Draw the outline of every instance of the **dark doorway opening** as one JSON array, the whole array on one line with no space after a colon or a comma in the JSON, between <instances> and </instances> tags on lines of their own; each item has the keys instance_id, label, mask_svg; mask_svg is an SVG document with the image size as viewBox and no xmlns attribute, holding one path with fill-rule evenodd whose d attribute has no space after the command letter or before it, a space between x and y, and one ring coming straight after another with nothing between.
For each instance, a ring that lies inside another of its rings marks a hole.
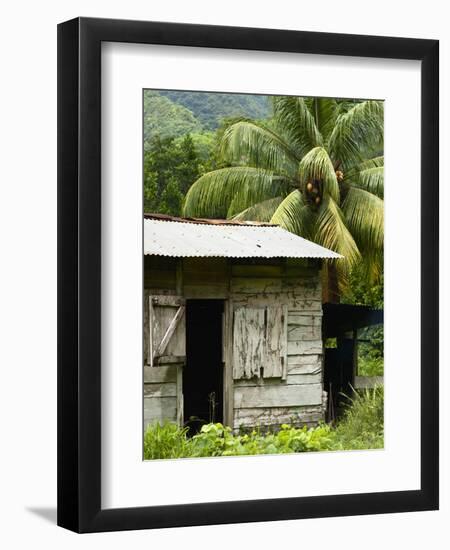
<instances>
[{"instance_id":1,"label":"dark doorway opening","mask_svg":"<svg viewBox=\"0 0 450 550\"><path fill-rule=\"evenodd\" d=\"M222 352L222 326L223 300L186 300L186 352L187 358L186 365L183 370L183 385L184 417L185 425L189 427L190 435L197 432L204 423L215 422L223 422L223 375Z\"/></svg>"},{"instance_id":2,"label":"dark doorway opening","mask_svg":"<svg viewBox=\"0 0 450 550\"><path fill-rule=\"evenodd\" d=\"M333 421L340 417L343 411L343 406L348 403L348 399L344 396L352 396L355 385L355 339L342 337L336 338L337 344L335 348L325 348L324 379L324 388L328 393L328 403L327 422Z\"/></svg>"}]
</instances>

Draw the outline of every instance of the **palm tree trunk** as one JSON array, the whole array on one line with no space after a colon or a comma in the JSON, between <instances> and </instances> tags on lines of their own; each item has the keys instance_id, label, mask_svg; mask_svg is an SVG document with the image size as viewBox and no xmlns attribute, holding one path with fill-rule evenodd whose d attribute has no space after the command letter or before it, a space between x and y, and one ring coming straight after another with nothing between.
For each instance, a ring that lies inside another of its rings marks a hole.
<instances>
[{"instance_id":1,"label":"palm tree trunk","mask_svg":"<svg viewBox=\"0 0 450 550\"><path fill-rule=\"evenodd\" d=\"M335 264L331 262L330 263L324 262L322 270L322 299L323 303L340 303L340 293L339 289L337 269Z\"/></svg>"}]
</instances>

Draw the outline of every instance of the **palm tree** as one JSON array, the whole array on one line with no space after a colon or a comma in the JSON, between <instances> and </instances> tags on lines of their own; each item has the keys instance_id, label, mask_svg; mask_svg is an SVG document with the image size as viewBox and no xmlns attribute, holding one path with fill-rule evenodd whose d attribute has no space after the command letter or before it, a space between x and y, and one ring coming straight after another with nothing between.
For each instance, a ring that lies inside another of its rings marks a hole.
<instances>
[{"instance_id":1,"label":"palm tree","mask_svg":"<svg viewBox=\"0 0 450 550\"><path fill-rule=\"evenodd\" d=\"M269 123L241 120L234 122L224 131L220 145L221 156L228 166L205 174L190 187L185 199L184 216L230 218L245 220L271 221L292 232L340 253L346 259L328 263L325 272L327 294L324 299L331 301L339 299L338 284L342 285L348 272L357 264L363 264L369 277L376 279L382 268L384 230L383 175L383 103L379 101L352 101L323 98L273 97L274 116Z\"/></svg>"}]
</instances>

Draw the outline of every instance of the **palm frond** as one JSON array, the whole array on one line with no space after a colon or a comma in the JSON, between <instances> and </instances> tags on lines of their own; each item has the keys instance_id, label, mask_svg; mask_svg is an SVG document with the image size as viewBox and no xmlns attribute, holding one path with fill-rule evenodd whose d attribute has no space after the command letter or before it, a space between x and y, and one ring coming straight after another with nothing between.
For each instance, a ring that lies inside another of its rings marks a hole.
<instances>
[{"instance_id":1,"label":"palm frond","mask_svg":"<svg viewBox=\"0 0 450 550\"><path fill-rule=\"evenodd\" d=\"M323 246L332 250L344 256L344 261L339 261L338 265L342 271L346 271L356 264L360 258L360 253L357 245L351 233L346 225L343 214L336 202L329 196L322 204L319 212L315 228L315 241Z\"/></svg>"},{"instance_id":2,"label":"palm frond","mask_svg":"<svg viewBox=\"0 0 450 550\"><path fill-rule=\"evenodd\" d=\"M310 100L310 109L313 114L315 121L324 143L326 143L333 129L339 112L338 109L338 105L336 100L332 98L323 98L315 97Z\"/></svg>"},{"instance_id":3,"label":"palm frond","mask_svg":"<svg viewBox=\"0 0 450 550\"><path fill-rule=\"evenodd\" d=\"M380 167L375 167L366 169L361 171L357 180L356 181L356 185L361 188L368 191L373 194L382 199L384 194L384 167L382 166Z\"/></svg>"},{"instance_id":4,"label":"palm frond","mask_svg":"<svg viewBox=\"0 0 450 550\"><path fill-rule=\"evenodd\" d=\"M382 149L383 145L383 132L384 110L382 101L365 101L357 104L345 113L340 115L337 119L329 140L329 149L331 158L336 162L341 162L344 167L348 168L359 162L365 157L378 150Z\"/></svg>"},{"instance_id":5,"label":"palm frond","mask_svg":"<svg viewBox=\"0 0 450 550\"><path fill-rule=\"evenodd\" d=\"M272 217L270 221L293 233L308 239L312 238L312 232L315 220L315 216L310 206L305 201L301 192L296 190L288 195L279 205Z\"/></svg>"},{"instance_id":6,"label":"palm frond","mask_svg":"<svg viewBox=\"0 0 450 550\"><path fill-rule=\"evenodd\" d=\"M215 218L225 218L235 195L240 191L245 195L246 190L253 188L257 203L265 199L272 188L272 184L275 178L272 172L250 167L228 167L204 174L190 187L186 195L182 215ZM276 190L270 196L277 196ZM245 207L250 206L246 203Z\"/></svg>"},{"instance_id":7,"label":"palm frond","mask_svg":"<svg viewBox=\"0 0 450 550\"><path fill-rule=\"evenodd\" d=\"M275 119L279 127L283 128L283 131L287 132L299 158L303 155L305 151L314 147L323 145L323 139L318 128L313 115L307 105L304 98L288 96L273 97L273 106Z\"/></svg>"},{"instance_id":8,"label":"palm frond","mask_svg":"<svg viewBox=\"0 0 450 550\"><path fill-rule=\"evenodd\" d=\"M355 167L356 171L361 171L369 168L380 167L384 166L384 157L382 154L381 156L377 156L372 158L369 158L364 160Z\"/></svg>"},{"instance_id":9,"label":"palm frond","mask_svg":"<svg viewBox=\"0 0 450 550\"><path fill-rule=\"evenodd\" d=\"M250 207L235 215L231 219L239 221L254 221L269 222L280 204L285 198L281 196L276 198L267 199Z\"/></svg>"},{"instance_id":10,"label":"palm frond","mask_svg":"<svg viewBox=\"0 0 450 550\"><path fill-rule=\"evenodd\" d=\"M363 189L355 187L350 187L342 206L342 210L348 226L358 245L363 254L376 253L383 250L384 238L384 201L375 195Z\"/></svg>"},{"instance_id":11,"label":"palm frond","mask_svg":"<svg viewBox=\"0 0 450 550\"><path fill-rule=\"evenodd\" d=\"M330 158L326 150L322 147L315 147L306 154L302 159L299 166L300 183L305 184L309 181L318 179L321 183L324 197L329 196L335 200L338 204L340 193L339 186L334 168Z\"/></svg>"},{"instance_id":12,"label":"palm frond","mask_svg":"<svg viewBox=\"0 0 450 550\"><path fill-rule=\"evenodd\" d=\"M299 160L293 150L282 138L273 131L254 122L241 120L231 125L225 130L220 143L220 151L224 160L232 164L241 164L273 171L288 177L294 177L297 169Z\"/></svg>"},{"instance_id":13,"label":"palm frond","mask_svg":"<svg viewBox=\"0 0 450 550\"><path fill-rule=\"evenodd\" d=\"M379 156L369 159L368 159L355 166L345 173L345 181L350 184L366 190L382 198L384 193L384 156Z\"/></svg>"},{"instance_id":14,"label":"palm frond","mask_svg":"<svg viewBox=\"0 0 450 550\"><path fill-rule=\"evenodd\" d=\"M271 180L264 178L257 183L248 180L243 182L237 189L229 206L226 217L230 218L246 209L263 201L280 196L286 196L289 191L289 186L286 180L279 177L273 176Z\"/></svg>"}]
</instances>

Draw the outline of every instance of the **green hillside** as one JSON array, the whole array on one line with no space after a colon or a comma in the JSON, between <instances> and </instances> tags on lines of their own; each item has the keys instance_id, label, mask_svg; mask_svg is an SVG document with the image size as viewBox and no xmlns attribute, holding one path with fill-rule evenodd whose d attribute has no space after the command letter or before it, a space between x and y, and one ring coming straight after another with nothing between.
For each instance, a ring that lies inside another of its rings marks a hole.
<instances>
[{"instance_id":1,"label":"green hillside","mask_svg":"<svg viewBox=\"0 0 450 550\"><path fill-rule=\"evenodd\" d=\"M181 105L173 102L169 99L152 90L144 90L144 140L146 147L153 137L158 136L162 138L183 136L189 133L201 132L202 128L201 124L190 110Z\"/></svg>"},{"instance_id":2,"label":"green hillside","mask_svg":"<svg viewBox=\"0 0 450 550\"><path fill-rule=\"evenodd\" d=\"M198 92L176 91L159 91L160 95L189 110L201 123L204 129L209 130L216 129L224 118L228 118L242 116L254 119L263 119L268 117L271 113L271 109L270 100L267 96L257 95L222 93Z\"/></svg>"}]
</instances>

